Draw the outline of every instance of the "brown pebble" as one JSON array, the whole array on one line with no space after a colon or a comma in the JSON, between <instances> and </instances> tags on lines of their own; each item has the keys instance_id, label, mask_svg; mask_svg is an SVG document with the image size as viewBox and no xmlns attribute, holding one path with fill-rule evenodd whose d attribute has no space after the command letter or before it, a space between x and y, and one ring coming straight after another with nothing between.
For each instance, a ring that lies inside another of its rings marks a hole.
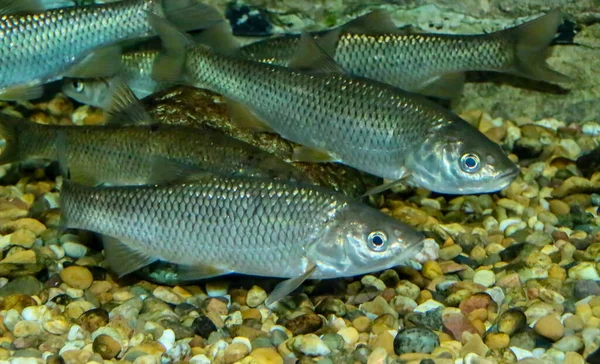
<instances>
[{"instance_id":1,"label":"brown pebble","mask_svg":"<svg viewBox=\"0 0 600 364\"><path fill-rule=\"evenodd\" d=\"M549 202L550 210L551 212L557 215L565 215L569 213L570 212L570 208L568 204L560 200L552 200Z\"/></svg>"},{"instance_id":2,"label":"brown pebble","mask_svg":"<svg viewBox=\"0 0 600 364\"><path fill-rule=\"evenodd\" d=\"M209 312L215 313L219 315L227 315L228 311L226 302L222 301L217 298L211 298L208 303L207 308L206 308L208 313Z\"/></svg>"},{"instance_id":3,"label":"brown pebble","mask_svg":"<svg viewBox=\"0 0 600 364\"><path fill-rule=\"evenodd\" d=\"M248 347L244 344L237 342L238 343L233 343L225 348L224 355L224 359L226 364L232 364L239 361L247 355L249 351Z\"/></svg>"},{"instance_id":4,"label":"brown pebble","mask_svg":"<svg viewBox=\"0 0 600 364\"><path fill-rule=\"evenodd\" d=\"M97 336L93 342L92 347L93 351L101 355L103 359L108 360L115 358L121 351L121 344L109 335L102 334Z\"/></svg>"},{"instance_id":5,"label":"brown pebble","mask_svg":"<svg viewBox=\"0 0 600 364\"><path fill-rule=\"evenodd\" d=\"M242 317L244 320L247 319L253 319L257 320L262 321L262 316L259 310L255 308L250 308L250 309L243 311L242 312Z\"/></svg>"},{"instance_id":6,"label":"brown pebble","mask_svg":"<svg viewBox=\"0 0 600 364\"><path fill-rule=\"evenodd\" d=\"M14 294L5 297L0 303L0 311L14 309L20 313L25 307L34 306L38 303L31 297L27 295L21 294Z\"/></svg>"},{"instance_id":7,"label":"brown pebble","mask_svg":"<svg viewBox=\"0 0 600 364\"><path fill-rule=\"evenodd\" d=\"M93 281L93 276L91 272L87 268L79 266L73 265L75 266L70 266L64 269L60 272L60 277L65 283L74 288L82 289L86 289L90 287Z\"/></svg>"},{"instance_id":8,"label":"brown pebble","mask_svg":"<svg viewBox=\"0 0 600 364\"><path fill-rule=\"evenodd\" d=\"M295 335L302 335L310 333L313 333L322 327L322 322L321 318L317 315L313 313L309 313L290 320L285 323L285 327L291 331Z\"/></svg>"},{"instance_id":9,"label":"brown pebble","mask_svg":"<svg viewBox=\"0 0 600 364\"><path fill-rule=\"evenodd\" d=\"M77 320L80 326L90 332L90 333L95 331L99 328L107 325L109 321L109 315L107 311L101 308L95 308L97 309L92 309L85 312L79 316L78 320Z\"/></svg>"},{"instance_id":10,"label":"brown pebble","mask_svg":"<svg viewBox=\"0 0 600 364\"><path fill-rule=\"evenodd\" d=\"M553 315L550 314L543 317L536 322L534 329L537 333L551 340L556 341L563 337L564 333L564 328L560 320Z\"/></svg>"},{"instance_id":11,"label":"brown pebble","mask_svg":"<svg viewBox=\"0 0 600 364\"><path fill-rule=\"evenodd\" d=\"M584 322L579 316L573 315L566 318L565 317L564 324L565 328L571 329L575 331L579 331L583 329L584 327Z\"/></svg>"}]
</instances>

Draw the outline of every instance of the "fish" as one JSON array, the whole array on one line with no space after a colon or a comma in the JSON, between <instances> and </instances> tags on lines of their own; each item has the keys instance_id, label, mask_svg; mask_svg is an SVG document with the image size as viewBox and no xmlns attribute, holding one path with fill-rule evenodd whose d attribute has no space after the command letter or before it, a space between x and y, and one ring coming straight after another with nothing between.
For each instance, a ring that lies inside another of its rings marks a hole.
<instances>
[{"instance_id":1,"label":"fish","mask_svg":"<svg viewBox=\"0 0 600 364\"><path fill-rule=\"evenodd\" d=\"M130 0L85 6L77 6L45 10L37 0L0 0L0 62L3 66L0 70L0 99L7 100L35 99L43 95L43 85L65 76L85 78L92 77L111 76L118 72L120 66L121 44L135 41L155 35L146 18L146 11L151 11L164 17L182 29L194 29L197 20L212 22L222 21L222 17L215 9L192 0Z\"/></svg>"},{"instance_id":2,"label":"fish","mask_svg":"<svg viewBox=\"0 0 600 364\"><path fill-rule=\"evenodd\" d=\"M258 177L300 181L308 181L307 177L292 165L269 153L214 129L164 125L153 121L136 99L127 99L126 89L118 88L112 98L123 102L115 102L114 122L109 117L109 126L77 126L40 124L8 115L0 115L0 135L5 141L5 147L0 156L0 165L28 160L64 161L69 167L71 179L75 182L87 185L141 185L151 183L164 183L183 178L187 175L200 175L207 173L218 175Z\"/></svg>"},{"instance_id":3,"label":"fish","mask_svg":"<svg viewBox=\"0 0 600 364\"><path fill-rule=\"evenodd\" d=\"M154 61L159 52L158 50L146 49L133 51L123 53L121 57L121 64L119 72L116 76L119 80L124 81L138 99L144 98L152 94L165 89L173 85L166 83L161 83L154 80L151 75ZM67 96L81 103L102 108L106 108L106 103L110 98L109 91L115 79L114 75L113 77L109 77L89 78L85 79L79 78L64 78L62 84L62 92Z\"/></svg>"},{"instance_id":4,"label":"fish","mask_svg":"<svg viewBox=\"0 0 600 364\"><path fill-rule=\"evenodd\" d=\"M267 64L234 56L237 51L231 37L231 29L223 22L200 33L215 47L226 47L216 51L194 41L159 17L149 14L149 18L161 38L164 49L155 61L153 77L160 81L177 82L211 90L224 96L228 101L231 117L241 125L258 130L276 132L284 138L302 145L294 151L294 161L342 163L367 173L393 181L404 180L436 192L450 194L469 194L495 192L507 186L519 174L519 168L508 158L499 145L490 140L467 122L448 110L421 96L374 80L347 74L305 33L292 67Z\"/></svg>"},{"instance_id":5,"label":"fish","mask_svg":"<svg viewBox=\"0 0 600 364\"><path fill-rule=\"evenodd\" d=\"M287 181L267 180L259 178L206 176L191 183L182 183L140 186L81 186L65 178L60 191L61 227L68 229L81 229L101 234L109 267L121 277L156 261L170 262L178 265L181 280L197 280L235 273L264 277L287 278L274 289L267 301L268 305L289 294L307 279L326 279L359 275L390 268L402 264L421 252L425 236L416 229L357 200L321 187Z\"/></svg>"},{"instance_id":6,"label":"fish","mask_svg":"<svg viewBox=\"0 0 600 364\"><path fill-rule=\"evenodd\" d=\"M376 10L328 32L321 32L314 35L317 39L332 36L335 40L328 51L336 62L347 72L387 83L405 90L442 98L453 98L461 94L466 71L490 71L508 73L535 80L553 83L562 83L572 81L569 77L550 68L546 61L548 49L562 21L562 14L557 9L535 19L513 27L492 33L471 35L411 33L398 29L387 13L381 10ZM255 42L240 48L240 56L259 61L274 64L287 65L293 57L300 40L300 35L285 35Z\"/></svg>"}]
</instances>

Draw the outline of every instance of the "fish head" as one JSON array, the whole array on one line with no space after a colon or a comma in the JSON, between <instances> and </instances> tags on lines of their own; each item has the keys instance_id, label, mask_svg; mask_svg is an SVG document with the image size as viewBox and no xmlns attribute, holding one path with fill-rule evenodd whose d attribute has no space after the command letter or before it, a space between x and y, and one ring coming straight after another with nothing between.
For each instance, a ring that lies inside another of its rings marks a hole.
<instances>
[{"instance_id":1,"label":"fish head","mask_svg":"<svg viewBox=\"0 0 600 364\"><path fill-rule=\"evenodd\" d=\"M92 105L98 107L103 107L110 96L109 91L110 85L108 80L103 78L89 79L63 78L62 90L65 95L83 104Z\"/></svg>"},{"instance_id":2,"label":"fish head","mask_svg":"<svg viewBox=\"0 0 600 364\"><path fill-rule=\"evenodd\" d=\"M505 188L516 178L520 170L508 157L499 145L489 139L479 131L460 118L458 121L432 131L426 140L415 152L406 157L406 167L409 172L412 183L438 193L455 194L475 194L496 192Z\"/></svg>"},{"instance_id":3,"label":"fish head","mask_svg":"<svg viewBox=\"0 0 600 364\"><path fill-rule=\"evenodd\" d=\"M325 227L316 240L308 249L308 259L316 264L323 277L337 277L358 275L387 269L404 263L420 252L425 238L423 234L410 226L373 208L360 203L350 203L348 207L341 212Z\"/></svg>"}]
</instances>

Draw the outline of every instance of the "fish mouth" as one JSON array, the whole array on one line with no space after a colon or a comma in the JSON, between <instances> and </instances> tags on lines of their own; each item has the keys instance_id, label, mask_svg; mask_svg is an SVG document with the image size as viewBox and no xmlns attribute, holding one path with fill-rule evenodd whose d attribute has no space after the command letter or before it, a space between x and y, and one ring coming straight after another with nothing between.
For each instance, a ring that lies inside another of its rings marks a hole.
<instances>
[{"instance_id":1,"label":"fish mouth","mask_svg":"<svg viewBox=\"0 0 600 364\"><path fill-rule=\"evenodd\" d=\"M502 189L508 186L513 181L514 181L521 171L519 167L515 165L516 166L514 166L504 173L498 176L498 180L503 182L502 187L499 189Z\"/></svg>"}]
</instances>

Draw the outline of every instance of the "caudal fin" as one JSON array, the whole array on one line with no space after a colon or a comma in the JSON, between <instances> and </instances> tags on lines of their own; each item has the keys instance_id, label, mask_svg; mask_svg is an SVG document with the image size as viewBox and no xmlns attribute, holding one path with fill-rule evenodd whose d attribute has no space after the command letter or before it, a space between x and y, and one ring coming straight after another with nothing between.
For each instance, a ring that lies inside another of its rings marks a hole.
<instances>
[{"instance_id":1,"label":"caudal fin","mask_svg":"<svg viewBox=\"0 0 600 364\"><path fill-rule=\"evenodd\" d=\"M12 163L18 161L18 123L26 123L29 121L14 118L7 115L0 115L0 138L5 140L5 145L0 154L0 165Z\"/></svg>"},{"instance_id":2,"label":"caudal fin","mask_svg":"<svg viewBox=\"0 0 600 364\"><path fill-rule=\"evenodd\" d=\"M554 10L538 18L515 27L502 31L508 36L515 40L515 63L509 71L518 75L529 78L553 83L568 82L570 78L550 68L546 61L548 53L548 47L555 37L559 25L562 23L563 17L560 11Z\"/></svg>"}]
</instances>

